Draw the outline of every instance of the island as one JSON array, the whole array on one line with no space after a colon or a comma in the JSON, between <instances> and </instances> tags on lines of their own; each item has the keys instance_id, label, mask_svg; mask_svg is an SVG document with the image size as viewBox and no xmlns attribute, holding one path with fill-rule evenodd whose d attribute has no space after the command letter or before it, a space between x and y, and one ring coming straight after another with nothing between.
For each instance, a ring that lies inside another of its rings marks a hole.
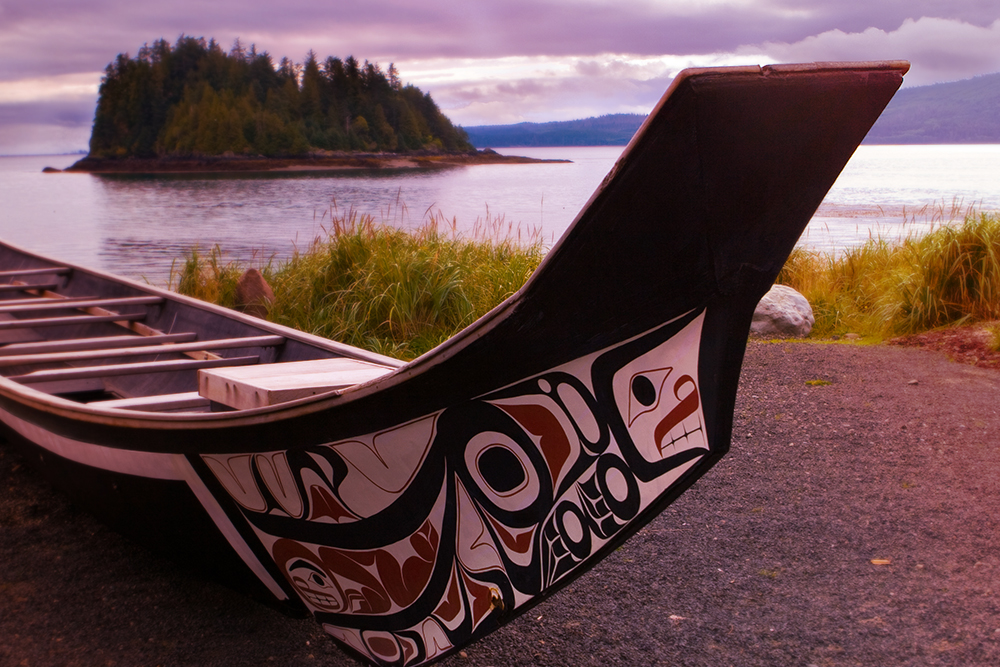
<instances>
[{"instance_id":1,"label":"island","mask_svg":"<svg viewBox=\"0 0 1000 667\"><path fill-rule=\"evenodd\" d=\"M173 45L163 38L142 46L135 57L120 53L107 67L101 83L88 155L65 170L98 173L160 173L164 172L310 170L374 168L413 168L486 163L559 161L501 155L491 150L476 150L461 127L453 125L430 96L411 84L403 84L393 63L384 71L378 63L329 57L321 62L311 49L301 65L284 56L276 67L269 53L245 46L237 39L228 53L214 40L181 35Z\"/></svg>"}]
</instances>

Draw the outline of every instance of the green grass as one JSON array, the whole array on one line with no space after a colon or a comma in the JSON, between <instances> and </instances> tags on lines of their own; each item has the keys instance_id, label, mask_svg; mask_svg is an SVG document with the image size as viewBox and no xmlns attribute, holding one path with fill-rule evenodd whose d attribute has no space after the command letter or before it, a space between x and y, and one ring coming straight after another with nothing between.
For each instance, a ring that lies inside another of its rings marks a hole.
<instances>
[{"instance_id":1,"label":"green grass","mask_svg":"<svg viewBox=\"0 0 1000 667\"><path fill-rule=\"evenodd\" d=\"M435 347L492 309L522 286L544 257L544 248L537 233L522 236L519 228L499 218L478 225L470 238L462 238L455 230L454 221L445 231L434 217L418 230L409 233L374 221L370 216L350 214L332 218L328 237L318 239L307 249L280 263L270 262L259 268L276 295L268 320L401 359L411 359ZM185 261L176 280L176 289L181 293L233 308L236 284L247 264L225 261L218 246L206 255L194 251Z\"/></svg>"},{"instance_id":2,"label":"green grass","mask_svg":"<svg viewBox=\"0 0 1000 667\"><path fill-rule=\"evenodd\" d=\"M811 304L816 318L812 336L830 336L851 332L880 339L965 322L1000 320L1000 214L969 213L960 224L942 225L923 235L892 241L877 237L837 255L812 252L797 247L776 280L801 292Z\"/></svg>"},{"instance_id":3,"label":"green grass","mask_svg":"<svg viewBox=\"0 0 1000 667\"><path fill-rule=\"evenodd\" d=\"M433 216L419 229L410 233L352 213L331 217L329 234L282 263L269 262L259 267L276 294L268 320L402 359L417 357L460 331L518 290L540 263L545 251L537 232L522 236L519 229L500 218L481 223L468 239L456 233L454 222L443 228ZM816 318L812 336L819 338L855 332L872 341L958 323L1000 320L1000 214L968 213L961 223L943 223L928 233L893 242L877 236L862 245L834 255L795 249L776 280L801 292L809 300ZM195 251L183 262L175 281L179 292L233 308L236 283L249 264L225 261L218 246L206 254ZM1000 350L1000 325L992 325L993 345Z\"/></svg>"}]
</instances>

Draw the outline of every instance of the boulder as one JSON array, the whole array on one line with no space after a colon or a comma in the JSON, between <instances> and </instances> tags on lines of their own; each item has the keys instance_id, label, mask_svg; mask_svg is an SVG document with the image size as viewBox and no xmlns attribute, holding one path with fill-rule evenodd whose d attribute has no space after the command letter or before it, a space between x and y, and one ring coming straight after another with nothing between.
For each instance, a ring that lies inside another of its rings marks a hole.
<instances>
[{"instance_id":1,"label":"boulder","mask_svg":"<svg viewBox=\"0 0 1000 667\"><path fill-rule=\"evenodd\" d=\"M751 334L770 337L799 337L808 335L812 329L815 319L810 305L803 295L788 286L774 285L760 301L755 310L751 326Z\"/></svg>"},{"instance_id":2,"label":"boulder","mask_svg":"<svg viewBox=\"0 0 1000 667\"><path fill-rule=\"evenodd\" d=\"M250 268L245 271L238 280L235 296L235 307L242 312L261 318L266 318L269 308L274 299L273 291L258 269Z\"/></svg>"}]
</instances>

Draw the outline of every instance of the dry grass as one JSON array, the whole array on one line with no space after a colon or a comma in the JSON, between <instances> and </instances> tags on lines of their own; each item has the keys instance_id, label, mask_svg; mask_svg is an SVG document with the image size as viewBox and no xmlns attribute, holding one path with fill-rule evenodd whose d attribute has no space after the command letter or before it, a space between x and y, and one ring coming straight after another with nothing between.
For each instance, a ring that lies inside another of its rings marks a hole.
<instances>
[{"instance_id":1,"label":"dry grass","mask_svg":"<svg viewBox=\"0 0 1000 667\"><path fill-rule=\"evenodd\" d=\"M316 239L309 248L276 265L269 263L260 269L276 295L268 320L405 360L421 355L461 330L518 290L540 263L545 251L537 234L524 234L501 217L480 222L469 238L463 238L452 223L444 227L433 215L419 230L407 232L385 224L376 224L371 216L351 214L332 215L328 236ZM185 261L176 287L180 292L230 307L234 306L235 285L245 265L222 262L220 249L216 248L205 257L195 252Z\"/></svg>"},{"instance_id":2,"label":"dry grass","mask_svg":"<svg viewBox=\"0 0 1000 667\"><path fill-rule=\"evenodd\" d=\"M853 332L877 338L917 332L965 321L988 321L1000 318L1000 215L972 212L960 224L944 224L925 234L893 242L876 236L863 245L832 255L796 249L779 275L778 282L800 291L812 305L816 319L814 334L820 336Z\"/></svg>"}]
</instances>

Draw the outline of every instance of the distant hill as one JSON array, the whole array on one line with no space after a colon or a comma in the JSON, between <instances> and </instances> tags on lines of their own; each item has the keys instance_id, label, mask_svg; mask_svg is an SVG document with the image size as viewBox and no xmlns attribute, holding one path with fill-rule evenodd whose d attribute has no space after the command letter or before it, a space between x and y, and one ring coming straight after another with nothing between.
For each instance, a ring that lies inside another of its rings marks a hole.
<instances>
[{"instance_id":1,"label":"distant hill","mask_svg":"<svg viewBox=\"0 0 1000 667\"><path fill-rule=\"evenodd\" d=\"M1000 143L1000 72L960 81L903 89L896 94L865 140L866 144ZM570 121L464 127L472 144L479 148L490 147L626 145L645 118L642 114L613 114Z\"/></svg>"},{"instance_id":2,"label":"distant hill","mask_svg":"<svg viewBox=\"0 0 1000 667\"><path fill-rule=\"evenodd\" d=\"M866 144L932 144L955 143L1000 143L1000 72L959 81L902 89L896 94L865 140Z\"/></svg>"},{"instance_id":3,"label":"distant hill","mask_svg":"<svg viewBox=\"0 0 1000 667\"><path fill-rule=\"evenodd\" d=\"M464 127L470 142L477 148L493 147L562 146L626 145L647 116L640 114L611 114L578 120L537 123L526 122L509 125L491 125Z\"/></svg>"}]
</instances>

